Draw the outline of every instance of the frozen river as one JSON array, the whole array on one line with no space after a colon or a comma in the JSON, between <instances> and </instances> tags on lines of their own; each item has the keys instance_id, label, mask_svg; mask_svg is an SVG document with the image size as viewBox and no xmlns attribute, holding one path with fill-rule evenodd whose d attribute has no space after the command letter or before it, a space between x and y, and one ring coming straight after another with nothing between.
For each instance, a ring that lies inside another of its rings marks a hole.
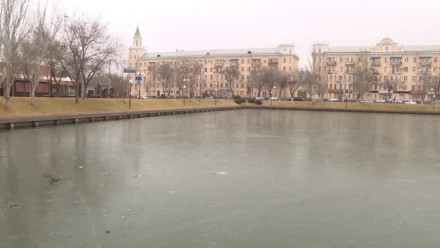
<instances>
[{"instance_id":1,"label":"frozen river","mask_svg":"<svg viewBox=\"0 0 440 248\"><path fill-rule=\"evenodd\" d=\"M105 122L0 131L0 247L36 248L51 247L135 247L204 248L309 247L336 248L361 247L440 248L440 118L433 116L419 116L256 110L232 111Z\"/></svg>"}]
</instances>

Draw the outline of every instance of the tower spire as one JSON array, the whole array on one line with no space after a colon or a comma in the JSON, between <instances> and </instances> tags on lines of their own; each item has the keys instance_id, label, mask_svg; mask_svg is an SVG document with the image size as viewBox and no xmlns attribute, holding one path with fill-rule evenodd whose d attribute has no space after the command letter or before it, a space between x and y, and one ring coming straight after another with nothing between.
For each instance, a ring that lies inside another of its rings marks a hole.
<instances>
[{"instance_id":1,"label":"tower spire","mask_svg":"<svg viewBox=\"0 0 440 248\"><path fill-rule=\"evenodd\" d=\"M134 36L137 37L141 37L141 36L138 25L137 26L136 31Z\"/></svg>"}]
</instances>

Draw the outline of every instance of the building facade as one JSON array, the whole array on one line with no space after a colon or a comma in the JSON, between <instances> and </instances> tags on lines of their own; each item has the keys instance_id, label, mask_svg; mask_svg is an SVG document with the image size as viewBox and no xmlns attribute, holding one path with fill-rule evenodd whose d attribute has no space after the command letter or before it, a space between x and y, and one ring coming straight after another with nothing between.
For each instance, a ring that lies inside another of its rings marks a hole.
<instances>
[{"instance_id":1,"label":"building facade","mask_svg":"<svg viewBox=\"0 0 440 248\"><path fill-rule=\"evenodd\" d=\"M191 51L159 52L150 53L143 47L141 35L138 28L133 38L133 45L129 50L129 66L136 69L137 74L142 75L142 80L138 86L134 74L130 74L130 79L132 83L131 92L132 96L150 96L159 97L163 95L173 97L202 97L208 95L222 97L228 97L235 95L246 97L269 96L271 89L264 88L259 90L254 87L251 73L266 67L279 71L292 72L298 72L299 57L295 54L293 45L281 45L275 48L240 49L220 50ZM171 80L167 80L164 73L165 63L173 67L178 67L182 65L187 65L189 69L185 76L174 76ZM291 97L286 92L282 92L284 96ZM170 81L168 87L166 81Z\"/></svg>"},{"instance_id":2,"label":"building facade","mask_svg":"<svg viewBox=\"0 0 440 248\"><path fill-rule=\"evenodd\" d=\"M385 100L389 99L402 100L430 100L435 97L435 91L431 82L439 77L439 72L440 64L439 60L440 54L440 46L400 46L389 38L385 38L379 43L373 46L332 47L327 44L313 44L313 57L314 65L320 67L325 68L325 75L327 78L327 88L324 98L343 99L347 98L356 100L359 96L356 91L355 79L356 69L362 64L362 60L365 60L364 66L371 70L374 77L373 82L368 86L369 90L363 95L363 99L376 100Z\"/></svg>"}]
</instances>

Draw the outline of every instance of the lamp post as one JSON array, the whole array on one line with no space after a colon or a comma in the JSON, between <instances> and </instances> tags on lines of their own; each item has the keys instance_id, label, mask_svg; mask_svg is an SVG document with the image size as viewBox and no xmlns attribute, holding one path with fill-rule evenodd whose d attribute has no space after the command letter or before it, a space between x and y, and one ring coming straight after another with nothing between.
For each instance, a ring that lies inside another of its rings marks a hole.
<instances>
[{"instance_id":1,"label":"lamp post","mask_svg":"<svg viewBox=\"0 0 440 248\"><path fill-rule=\"evenodd\" d=\"M345 98L346 102L346 108L345 106L346 110L348 106L348 93L345 93L346 99Z\"/></svg>"},{"instance_id":2,"label":"lamp post","mask_svg":"<svg viewBox=\"0 0 440 248\"><path fill-rule=\"evenodd\" d=\"M272 107L273 95L274 90L275 92L276 86L273 86L273 91L270 92L271 105Z\"/></svg>"},{"instance_id":3,"label":"lamp post","mask_svg":"<svg viewBox=\"0 0 440 248\"><path fill-rule=\"evenodd\" d=\"M215 106L217 102L217 96L218 92L217 94L218 90L219 89L215 88L215 98L214 96L215 100Z\"/></svg>"},{"instance_id":4,"label":"lamp post","mask_svg":"<svg viewBox=\"0 0 440 248\"><path fill-rule=\"evenodd\" d=\"M182 95L183 99L183 106L185 106L186 102L185 104L185 99L184 92L186 88L186 85L183 85ZM185 78L183 81L185 82Z\"/></svg>"},{"instance_id":5,"label":"lamp post","mask_svg":"<svg viewBox=\"0 0 440 248\"><path fill-rule=\"evenodd\" d=\"M432 107L434 111L435 101L436 96L434 93L433 98L433 102Z\"/></svg>"},{"instance_id":6,"label":"lamp post","mask_svg":"<svg viewBox=\"0 0 440 248\"><path fill-rule=\"evenodd\" d=\"M129 108L131 108L131 92L132 82L134 81L130 80L129 81Z\"/></svg>"}]
</instances>

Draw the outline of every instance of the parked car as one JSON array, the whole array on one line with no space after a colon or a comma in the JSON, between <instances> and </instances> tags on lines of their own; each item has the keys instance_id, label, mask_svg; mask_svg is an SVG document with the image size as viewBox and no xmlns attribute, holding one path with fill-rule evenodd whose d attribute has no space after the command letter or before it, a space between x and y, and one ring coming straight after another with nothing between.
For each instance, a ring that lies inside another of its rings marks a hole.
<instances>
[{"instance_id":1,"label":"parked car","mask_svg":"<svg viewBox=\"0 0 440 248\"><path fill-rule=\"evenodd\" d=\"M298 97L295 97L291 100L296 101L305 101L303 99Z\"/></svg>"},{"instance_id":2,"label":"parked car","mask_svg":"<svg viewBox=\"0 0 440 248\"><path fill-rule=\"evenodd\" d=\"M405 102L405 104L418 104L414 101L407 101L409 102Z\"/></svg>"}]
</instances>

